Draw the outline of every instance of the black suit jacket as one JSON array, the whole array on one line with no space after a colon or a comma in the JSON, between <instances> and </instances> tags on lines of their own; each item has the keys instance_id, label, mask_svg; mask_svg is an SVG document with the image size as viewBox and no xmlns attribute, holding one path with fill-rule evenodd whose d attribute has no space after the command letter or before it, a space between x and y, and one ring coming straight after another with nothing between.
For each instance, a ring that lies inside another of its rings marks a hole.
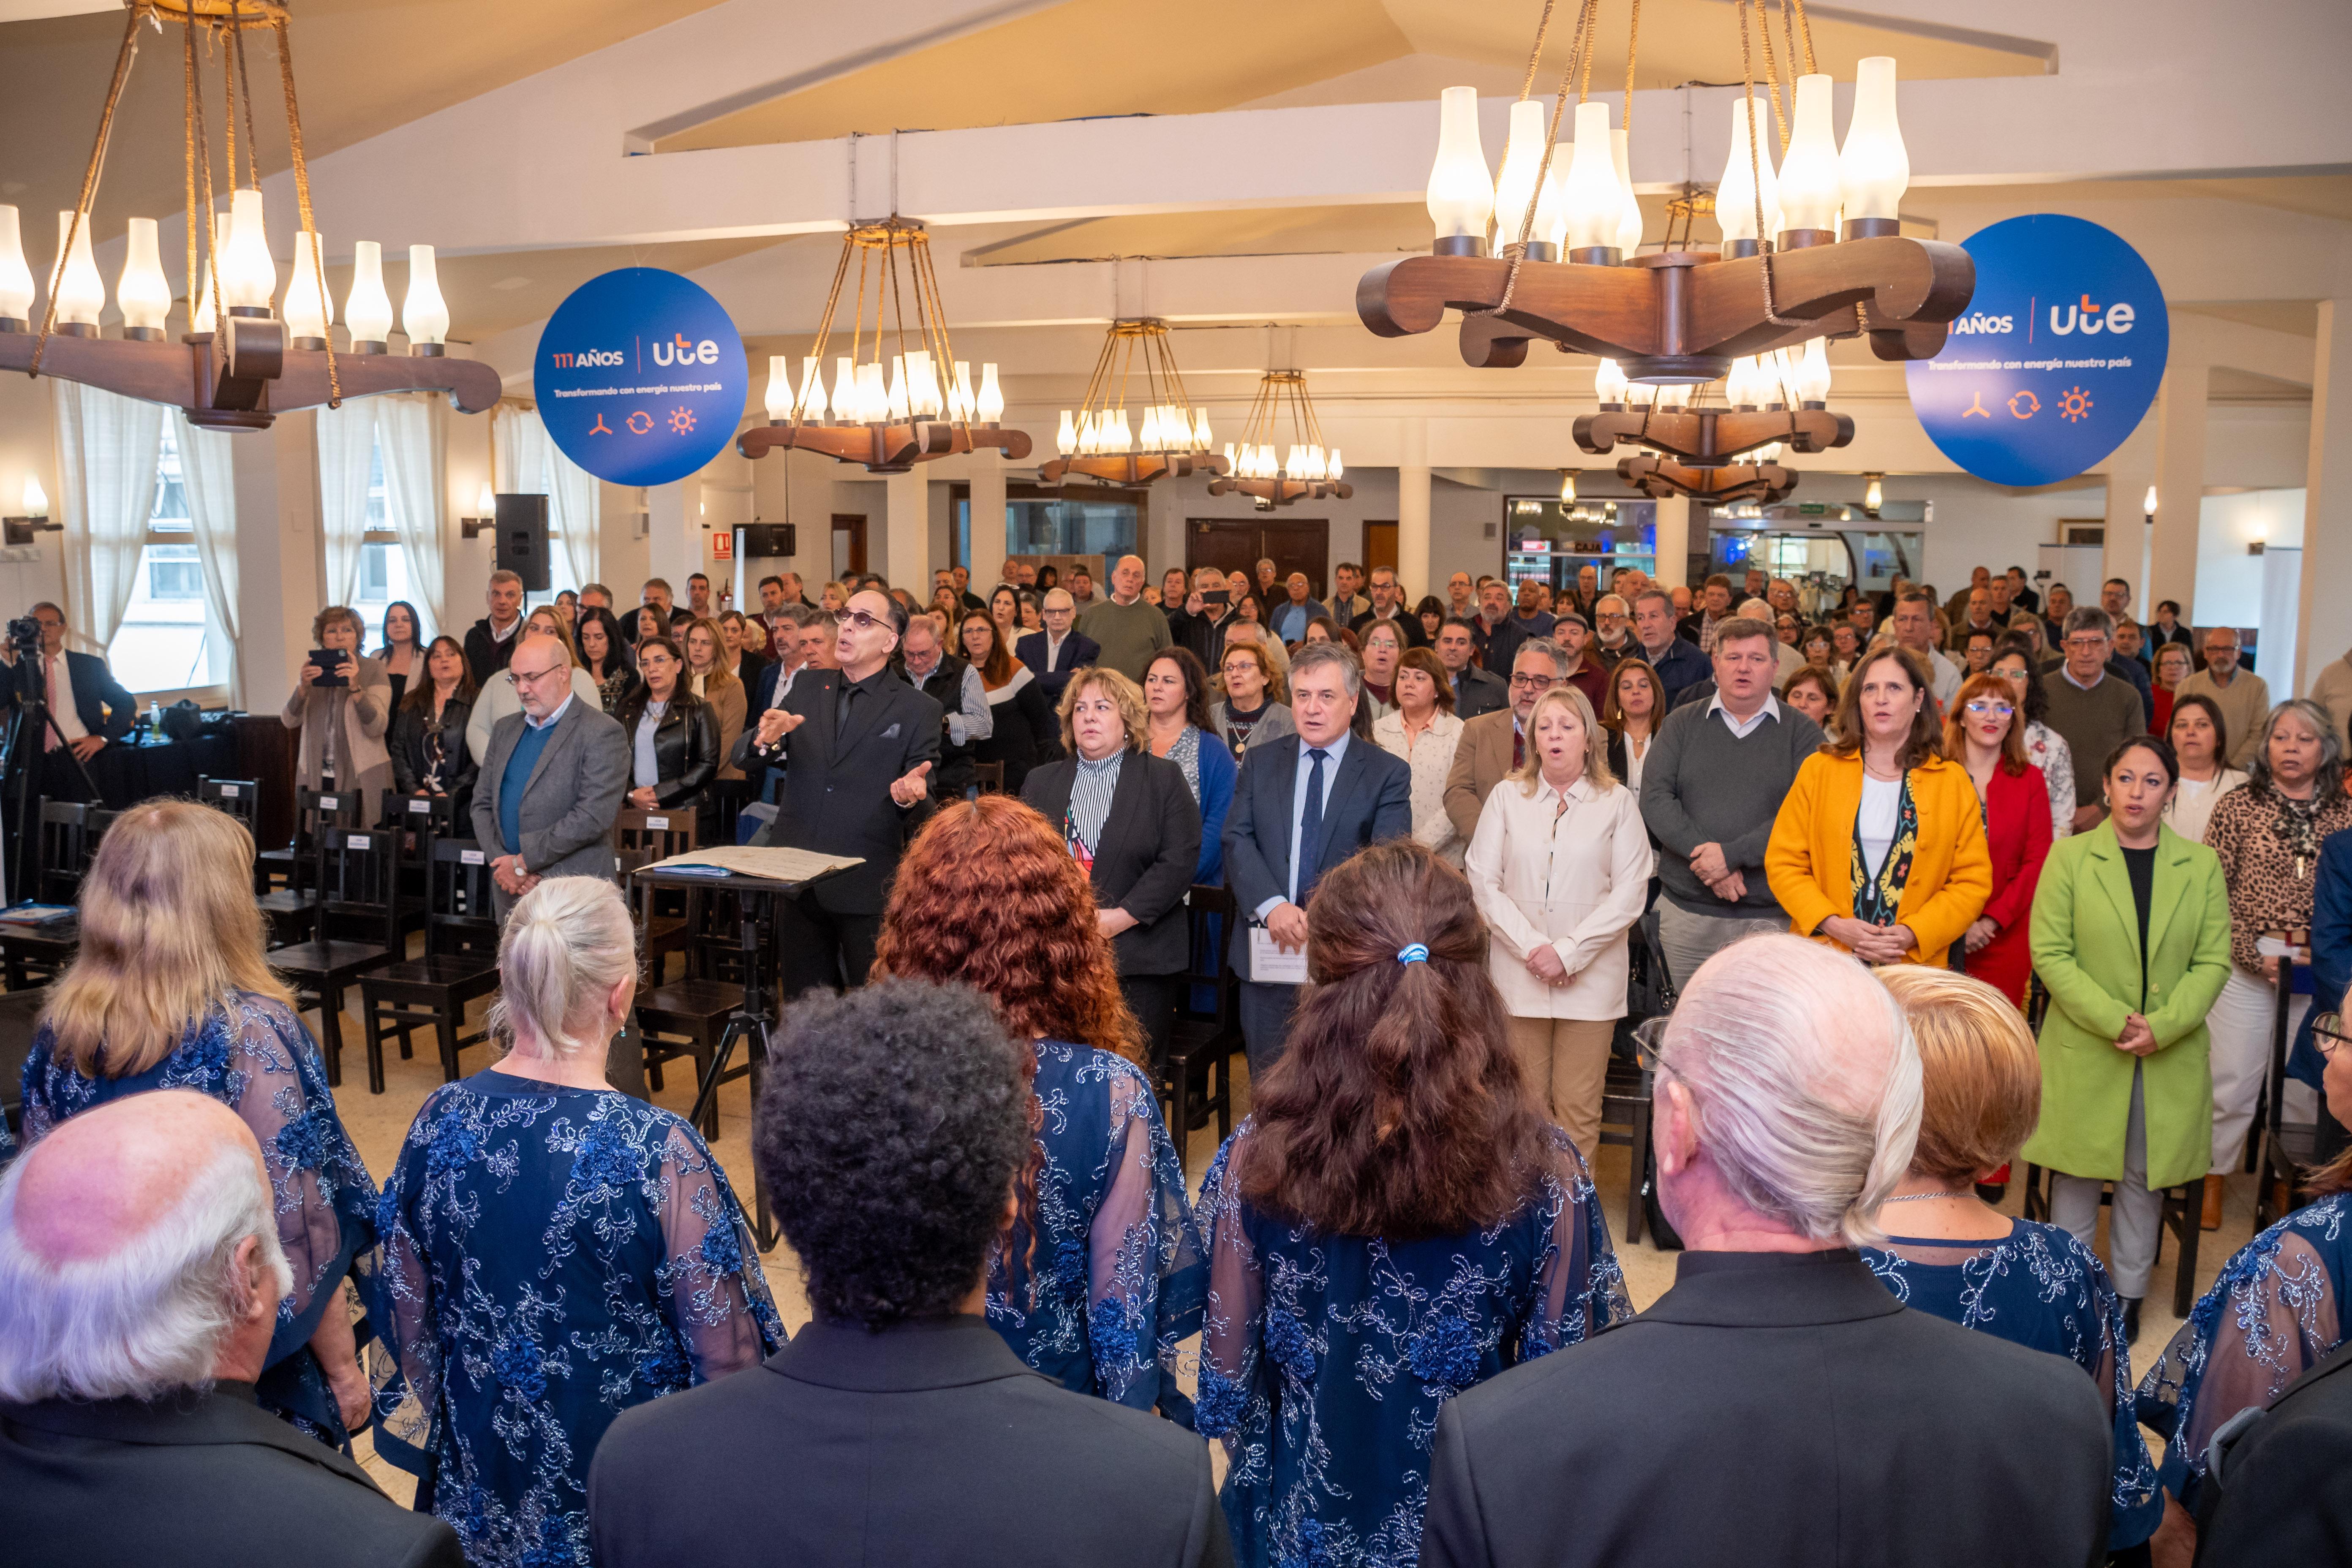
<instances>
[{"instance_id":1,"label":"black suit jacket","mask_svg":"<svg viewBox=\"0 0 2352 1568\"><path fill-rule=\"evenodd\" d=\"M891 798L888 786L920 763L939 763L944 713L940 704L885 668L868 694L858 698L849 733L836 733L836 698L845 677L841 669L803 669L782 706L805 720L769 752L757 746L757 717L749 718L730 762L744 773L755 794L771 768L781 768L777 817L753 841L862 858L863 863L817 883L813 892L822 908L836 915L878 915L910 826L924 806L900 809Z\"/></svg>"},{"instance_id":2,"label":"black suit jacket","mask_svg":"<svg viewBox=\"0 0 2352 1568\"><path fill-rule=\"evenodd\" d=\"M625 1412L600 1442L589 1477L589 1507L595 1555L602 1568L745 1568L757 1563L938 1568L1015 1563L1033 1568L1223 1568L1232 1563L1229 1533L1213 1493L1207 1444L1172 1423L1063 1389L1025 1366L981 1317L908 1321L877 1332L816 1320L761 1366Z\"/></svg>"},{"instance_id":3,"label":"black suit jacket","mask_svg":"<svg viewBox=\"0 0 2352 1568\"><path fill-rule=\"evenodd\" d=\"M2347 1507L2346 1477L2352 1472L2352 1344L2347 1344L2307 1372L2236 1436L2217 1438L2219 1481L2210 1473L2197 1490L2200 1528L2196 1562L2200 1568L2254 1568L2258 1565L2310 1565L2352 1562L2352 1507Z\"/></svg>"},{"instance_id":4,"label":"black suit jacket","mask_svg":"<svg viewBox=\"0 0 2352 1568\"><path fill-rule=\"evenodd\" d=\"M1017 639L1014 656L1033 672L1049 705L1057 705L1070 679L1076 669L1098 663L1101 650L1098 643L1074 630L1062 642L1056 659L1047 660L1047 635L1042 631L1029 633Z\"/></svg>"},{"instance_id":5,"label":"black suit jacket","mask_svg":"<svg viewBox=\"0 0 2352 1568\"><path fill-rule=\"evenodd\" d=\"M944 653L930 676L918 683L901 664L898 673L940 705L942 716L940 741L940 760L928 780L933 799L944 802L962 799L974 782L975 742L954 743L945 729L947 716L962 712L963 678L968 666L962 658Z\"/></svg>"},{"instance_id":6,"label":"black suit jacket","mask_svg":"<svg viewBox=\"0 0 2352 1568\"><path fill-rule=\"evenodd\" d=\"M1630 1323L1505 1373L1446 1405L1438 1420L1422 1568L1599 1568L1602 1564L1742 1564L1746 1568L2079 1568L2104 1561L2111 1479L2106 1405L2095 1384L2038 1352L1902 1307L1853 1251L1800 1254L1685 1253L1674 1289Z\"/></svg>"},{"instance_id":7,"label":"black suit jacket","mask_svg":"<svg viewBox=\"0 0 2352 1568\"><path fill-rule=\"evenodd\" d=\"M1459 679L1455 694L1455 715L1465 720L1502 710L1510 706L1507 675L1494 674L1473 666L1466 666Z\"/></svg>"},{"instance_id":8,"label":"black suit jacket","mask_svg":"<svg viewBox=\"0 0 2352 1568\"><path fill-rule=\"evenodd\" d=\"M93 1564L169 1563L173 1568L248 1568L264 1563L303 1564L324 1568L464 1568L457 1534L442 1521L402 1508L384 1496L359 1466L257 1406L250 1384L223 1384L148 1405L133 1400L0 1405L0 1510L6 1521L0 1558L16 1568L89 1568Z\"/></svg>"},{"instance_id":9,"label":"black suit jacket","mask_svg":"<svg viewBox=\"0 0 2352 1568\"><path fill-rule=\"evenodd\" d=\"M1405 637L1407 647L1430 647L1430 639L1421 624L1419 616L1409 609L1402 609L1391 618ZM1360 638L1368 628L1380 617L1375 610L1368 610L1353 618L1349 626Z\"/></svg>"},{"instance_id":10,"label":"black suit jacket","mask_svg":"<svg viewBox=\"0 0 2352 1568\"><path fill-rule=\"evenodd\" d=\"M1250 918L1268 898L1287 899L1292 856L1292 807L1302 750L1297 737L1285 737L1245 752L1223 836L1225 874L1244 918ZM1321 820L1322 842L1315 863L1318 879L1360 849L1378 841L1410 837L1412 830L1411 765L1360 736L1351 736L1328 791Z\"/></svg>"},{"instance_id":11,"label":"black suit jacket","mask_svg":"<svg viewBox=\"0 0 2352 1568\"><path fill-rule=\"evenodd\" d=\"M68 649L63 654L75 711L86 733L117 742L130 732L137 720L136 699L114 678L106 660L98 656ZM5 684L7 706L14 709L19 699L17 682L25 678L21 666L8 671ZM28 741L29 753L37 756L46 747L40 736ZM43 678L37 664L30 677L37 685Z\"/></svg>"},{"instance_id":12,"label":"black suit jacket","mask_svg":"<svg viewBox=\"0 0 2352 1568\"><path fill-rule=\"evenodd\" d=\"M1119 973L1148 975L1175 973L1185 967L1189 954L1189 928L1183 900L1198 866L1202 826L1199 808L1177 763L1134 750L1124 760L1090 873L1099 907L1123 909L1139 922L1113 939ZM1021 790L1021 798L1059 830L1074 789L1077 763L1064 759L1032 770Z\"/></svg>"},{"instance_id":13,"label":"black suit jacket","mask_svg":"<svg viewBox=\"0 0 2352 1568\"><path fill-rule=\"evenodd\" d=\"M1490 630L1482 616L1472 618L1473 637L1483 668L1507 683L1517 649L1530 636L1514 611Z\"/></svg>"},{"instance_id":14,"label":"black suit jacket","mask_svg":"<svg viewBox=\"0 0 2352 1568\"><path fill-rule=\"evenodd\" d=\"M465 636L463 646L471 673L478 688L486 687L495 674L508 668L512 653L523 632L520 625L502 641L492 637L489 619L486 616L478 620Z\"/></svg>"}]
</instances>

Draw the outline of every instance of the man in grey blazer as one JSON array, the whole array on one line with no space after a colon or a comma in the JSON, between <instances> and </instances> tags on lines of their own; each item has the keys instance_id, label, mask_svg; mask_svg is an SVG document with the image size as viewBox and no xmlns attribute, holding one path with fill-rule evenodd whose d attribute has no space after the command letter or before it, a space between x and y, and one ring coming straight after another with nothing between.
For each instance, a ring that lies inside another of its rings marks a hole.
<instances>
[{"instance_id":1,"label":"man in grey blazer","mask_svg":"<svg viewBox=\"0 0 2352 1568\"><path fill-rule=\"evenodd\" d=\"M524 637L504 674L515 685L523 710L500 720L493 730L473 804L474 837L491 857L496 910L502 920L522 895L546 876L593 876L611 880L614 868L610 836L631 778L630 750L621 724L573 696L569 658L555 638L541 635Z\"/></svg>"}]
</instances>

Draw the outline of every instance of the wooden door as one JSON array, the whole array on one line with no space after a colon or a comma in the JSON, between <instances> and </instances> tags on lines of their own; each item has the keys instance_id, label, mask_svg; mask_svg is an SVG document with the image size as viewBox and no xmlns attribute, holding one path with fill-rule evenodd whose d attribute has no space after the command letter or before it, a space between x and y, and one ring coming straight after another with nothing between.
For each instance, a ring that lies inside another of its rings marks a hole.
<instances>
[{"instance_id":1,"label":"wooden door","mask_svg":"<svg viewBox=\"0 0 2352 1568\"><path fill-rule=\"evenodd\" d=\"M1187 522L1186 569L1213 566L1228 573L1237 571L1255 581L1255 562L1265 557L1274 560L1279 584L1294 571L1306 574L1314 597L1328 595L1328 521L1284 518L1276 520L1193 518Z\"/></svg>"},{"instance_id":2,"label":"wooden door","mask_svg":"<svg viewBox=\"0 0 2352 1568\"><path fill-rule=\"evenodd\" d=\"M865 515L832 514L832 537L829 566L831 580L842 581L867 572L867 520Z\"/></svg>"},{"instance_id":3,"label":"wooden door","mask_svg":"<svg viewBox=\"0 0 2352 1568\"><path fill-rule=\"evenodd\" d=\"M1398 522L1394 521L1367 521L1363 526L1363 562L1367 583L1371 572L1385 567L1394 571L1398 563Z\"/></svg>"}]
</instances>

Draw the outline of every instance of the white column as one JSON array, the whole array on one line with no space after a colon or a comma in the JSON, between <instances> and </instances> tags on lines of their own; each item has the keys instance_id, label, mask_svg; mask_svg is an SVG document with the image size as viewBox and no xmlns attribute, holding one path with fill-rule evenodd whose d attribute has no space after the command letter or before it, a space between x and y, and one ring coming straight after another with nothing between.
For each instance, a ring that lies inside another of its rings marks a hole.
<instances>
[{"instance_id":1,"label":"white column","mask_svg":"<svg viewBox=\"0 0 2352 1568\"><path fill-rule=\"evenodd\" d=\"M648 521L648 576L662 578L670 584L677 604L686 603L688 577L702 568L699 479L691 476L682 480L646 489ZM632 584L612 584L624 604L633 602Z\"/></svg>"},{"instance_id":2,"label":"white column","mask_svg":"<svg viewBox=\"0 0 2352 1568\"><path fill-rule=\"evenodd\" d=\"M928 478L919 467L907 473L886 475L886 537L884 559L878 569L894 587L906 587L920 605L929 597Z\"/></svg>"},{"instance_id":3,"label":"white column","mask_svg":"<svg viewBox=\"0 0 2352 1568\"><path fill-rule=\"evenodd\" d=\"M1005 470L1002 453L991 447L972 455L970 485L970 541L968 563L971 591L984 597L1003 576L1007 541Z\"/></svg>"},{"instance_id":4,"label":"white column","mask_svg":"<svg viewBox=\"0 0 2352 1568\"><path fill-rule=\"evenodd\" d=\"M2352 580L2352 299L2319 302L2307 466L2297 664L2290 689L2305 692L2317 671L2352 648L2352 596L2343 590ZM2285 696L2273 677L2273 695Z\"/></svg>"},{"instance_id":5,"label":"white column","mask_svg":"<svg viewBox=\"0 0 2352 1568\"><path fill-rule=\"evenodd\" d=\"M2105 461L2105 529L2101 577L2120 577L2132 585L2131 609L2135 620L2149 620L2156 596L2179 596L2186 605L2187 594L2157 595L2152 590L2147 562L2149 531L2145 507L2147 492L2158 480L2159 406L2143 417L2139 426ZM2098 588L2074 584L2078 604L2095 604Z\"/></svg>"},{"instance_id":6,"label":"white column","mask_svg":"<svg viewBox=\"0 0 2352 1568\"><path fill-rule=\"evenodd\" d=\"M1687 586L1687 564L1690 549L1693 503L1687 497L1672 497L1657 501L1655 513L1656 555L1655 580L1660 587Z\"/></svg>"},{"instance_id":7,"label":"white column","mask_svg":"<svg viewBox=\"0 0 2352 1568\"><path fill-rule=\"evenodd\" d=\"M1428 429L1425 418L1414 417L1401 421L1398 477L1398 578L1405 592L1404 603L1408 607L1425 595L1439 592L1431 580L1431 513L1432 480L1428 452Z\"/></svg>"},{"instance_id":8,"label":"white column","mask_svg":"<svg viewBox=\"0 0 2352 1568\"><path fill-rule=\"evenodd\" d=\"M252 711L273 712L281 705L310 646L311 621L322 607L322 557L313 415L280 415L269 431L232 437L232 467L237 521L239 646L237 671L244 705Z\"/></svg>"},{"instance_id":9,"label":"white column","mask_svg":"<svg viewBox=\"0 0 2352 1568\"><path fill-rule=\"evenodd\" d=\"M2165 373L2159 413L2156 482L2158 502L2152 536L2150 579L2145 597L2148 613L2158 599L2171 598L2182 605L2182 621L2197 625L2193 597L2197 571L2200 521L2206 462L2209 365L2195 361L2170 364Z\"/></svg>"}]
</instances>

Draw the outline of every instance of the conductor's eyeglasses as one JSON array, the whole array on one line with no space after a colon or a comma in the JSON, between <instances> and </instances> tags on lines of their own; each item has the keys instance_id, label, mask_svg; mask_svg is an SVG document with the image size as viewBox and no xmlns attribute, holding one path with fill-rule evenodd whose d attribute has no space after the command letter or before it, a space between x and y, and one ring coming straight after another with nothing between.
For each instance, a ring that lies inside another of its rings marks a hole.
<instances>
[{"instance_id":1,"label":"conductor's eyeglasses","mask_svg":"<svg viewBox=\"0 0 2352 1568\"><path fill-rule=\"evenodd\" d=\"M854 626L860 629L895 629L887 619L877 616L861 609L845 609L836 613L835 619L840 626L846 627Z\"/></svg>"}]
</instances>

